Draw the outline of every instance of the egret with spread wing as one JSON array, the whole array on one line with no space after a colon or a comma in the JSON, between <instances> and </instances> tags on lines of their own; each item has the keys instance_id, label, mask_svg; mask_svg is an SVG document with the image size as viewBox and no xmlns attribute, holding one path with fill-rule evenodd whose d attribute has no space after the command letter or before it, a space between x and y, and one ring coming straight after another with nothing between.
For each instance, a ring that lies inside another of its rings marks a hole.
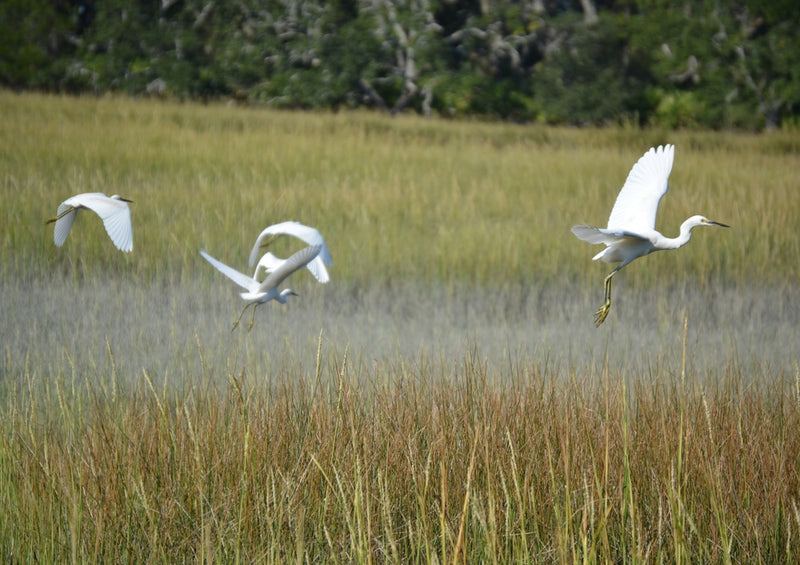
<instances>
[{"instance_id":1,"label":"egret with spread wing","mask_svg":"<svg viewBox=\"0 0 800 565\"><path fill-rule=\"evenodd\" d=\"M304 267L318 256L322 249L320 245L313 245L305 248L293 254L278 267L262 282L248 276L220 262L201 249L200 254L218 270L245 290L240 295L247 303L234 324L233 329L237 327L245 311L249 306L253 305L253 315L247 330L251 330L254 323L255 309L258 305L274 299L285 305L288 296L297 296L296 292L289 288L279 291L278 286L288 277L296 271Z\"/></svg>"},{"instance_id":2,"label":"egret with spread wing","mask_svg":"<svg viewBox=\"0 0 800 565\"><path fill-rule=\"evenodd\" d=\"M607 228L602 228L579 225L573 227L572 231L579 239L595 244L605 244L606 248L592 258L608 263L621 263L605 279L605 301L595 314L595 322L598 327L607 317L611 304L611 279L618 271L637 258L659 250L678 249L690 241L692 229L699 226L728 226L699 215L692 216L681 224L678 237L668 238L654 229L659 201L669 189L668 180L674 157L674 146L669 144L648 150L632 168L617 198L609 218Z\"/></svg>"},{"instance_id":3,"label":"egret with spread wing","mask_svg":"<svg viewBox=\"0 0 800 565\"><path fill-rule=\"evenodd\" d=\"M84 209L92 210L101 218L108 234L115 246L123 252L131 252L133 247L133 234L130 211L128 203L132 201L115 194L109 197L102 193L82 193L69 198L59 205L56 216L45 223L55 222L54 235L55 246L61 247L67 238L79 210Z\"/></svg>"},{"instance_id":4,"label":"egret with spread wing","mask_svg":"<svg viewBox=\"0 0 800 565\"><path fill-rule=\"evenodd\" d=\"M319 282L325 283L329 281L329 276L325 265L332 266L332 259L322 236L318 230L295 221L287 221L266 227L258 237L250 253L249 262L251 267L255 264L261 249L266 246L275 238L282 235L288 235L299 238L310 246L321 246L320 253L306 266ZM263 267L268 273L281 264L282 260L271 253L266 253L259 262L254 273L254 278L258 273L259 269Z\"/></svg>"}]
</instances>

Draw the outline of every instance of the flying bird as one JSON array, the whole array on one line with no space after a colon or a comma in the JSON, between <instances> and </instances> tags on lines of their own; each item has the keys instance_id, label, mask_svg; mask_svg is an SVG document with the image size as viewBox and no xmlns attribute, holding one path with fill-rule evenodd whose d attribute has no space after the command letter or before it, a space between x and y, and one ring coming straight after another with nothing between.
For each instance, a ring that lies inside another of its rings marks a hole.
<instances>
[{"instance_id":1,"label":"flying bird","mask_svg":"<svg viewBox=\"0 0 800 565\"><path fill-rule=\"evenodd\" d=\"M267 246L276 238L282 235L287 235L299 238L310 246L321 246L320 252L313 260L308 263L307 268L319 282L324 283L329 281L329 275L325 265L332 266L332 260L328 249L322 236L318 230L295 221L287 221L269 226L260 233L253 247L249 257L249 266L253 267L262 248ZM282 265L283 260L268 252L261 257L254 273L254 278L258 275L259 269L264 268L268 273Z\"/></svg>"},{"instance_id":2,"label":"flying bird","mask_svg":"<svg viewBox=\"0 0 800 565\"><path fill-rule=\"evenodd\" d=\"M284 261L261 282L222 263L200 249L200 254L219 271L247 291L239 293L246 304L233 326L232 330L237 327L246 309L252 305L253 309L252 318L248 327L248 331L253 327L256 307L271 300L276 300L284 305L287 301L288 296L297 296L296 292L289 288L279 291L278 288L284 280L296 271L303 268L320 254L323 246L313 245L298 251Z\"/></svg>"},{"instance_id":3,"label":"flying bird","mask_svg":"<svg viewBox=\"0 0 800 565\"><path fill-rule=\"evenodd\" d=\"M68 198L59 205L56 216L50 219L46 223L55 223L54 234L54 242L57 247L61 247L68 236L79 210L84 209L92 210L101 218L108 234L115 246L123 252L131 252L133 247L133 234L130 211L128 203L132 201L115 194L109 197L102 193L83 193Z\"/></svg>"},{"instance_id":4,"label":"flying bird","mask_svg":"<svg viewBox=\"0 0 800 565\"><path fill-rule=\"evenodd\" d=\"M689 242L692 228L703 226L730 227L725 224L713 221L701 215L692 216L682 223L679 235L674 238L665 237L655 229L657 210L661 199L668 190L668 178L672 168L674 156L674 146L669 144L648 150L632 168L617 198L609 218L607 229L582 225L573 226L571 230L578 238L593 244L605 244L606 248L592 258L608 263L621 263L605 279L605 301L595 314L595 324L599 327L605 320L611 307L611 279L620 270L632 261L655 251L677 249Z\"/></svg>"}]
</instances>

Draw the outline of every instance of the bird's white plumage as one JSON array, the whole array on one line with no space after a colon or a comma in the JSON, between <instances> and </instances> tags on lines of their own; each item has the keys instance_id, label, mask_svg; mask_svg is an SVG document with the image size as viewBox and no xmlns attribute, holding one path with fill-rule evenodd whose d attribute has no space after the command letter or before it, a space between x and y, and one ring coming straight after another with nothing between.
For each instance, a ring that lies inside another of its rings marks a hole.
<instances>
[{"instance_id":1,"label":"bird's white plumage","mask_svg":"<svg viewBox=\"0 0 800 565\"><path fill-rule=\"evenodd\" d=\"M246 291L240 294L248 302L262 303L279 297L277 287L289 276L296 271L303 268L321 252L321 246L317 245L304 248L294 254L284 261L263 281L259 281L217 260L201 249L200 254L219 271Z\"/></svg>"},{"instance_id":2,"label":"bird's white plumage","mask_svg":"<svg viewBox=\"0 0 800 565\"><path fill-rule=\"evenodd\" d=\"M668 179L674 162L674 145L668 144L648 150L632 168L616 200L609 217L607 229L619 232L639 233L643 234L655 229L656 216L660 200L668 190Z\"/></svg>"},{"instance_id":3,"label":"bird's white plumage","mask_svg":"<svg viewBox=\"0 0 800 565\"><path fill-rule=\"evenodd\" d=\"M218 270L246 290L239 294L245 302L245 306L239 317L234 324L234 328L237 326L244 312L249 306L253 305L253 317L248 328L252 328L255 314L255 308L260 304L273 300L286 304L288 296L297 294L289 288L279 291L278 286L289 276L296 271L304 267L312 260L318 256L322 248L320 245L307 247L295 253L286 260L281 262L265 280L261 282L218 261L201 249L200 254Z\"/></svg>"},{"instance_id":4,"label":"bird's white plumage","mask_svg":"<svg viewBox=\"0 0 800 565\"><path fill-rule=\"evenodd\" d=\"M296 252L274 269L265 280L260 283L259 290L263 292L278 286L290 275L296 271L306 266L313 260L319 256L323 249L323 245L312 245Z\"/></svg>"},{"instance_id":5,"label":"bird's white plumage","mask_svg":"<svg viewBox=\"0 0 800 565\"><path fill-rule=\"evenodd\" d=\"M255 269L253 277L258 278L261 269L270 274L284 264L286 260L279 258L270 252L266 252L260 259ZM330 279L329 275L320 257L317 256L305 266L320 283L327 283Z\"/></svg>"},{"instance_id":6,"label":"bird's white plumage","mask_svg":"<svg viewBox=\"0 0 800 565\"><path fill-rule=\"evenodd\" d=\"M262 269L268 274L275 270L284 260L279 258L270 252L266 252L260 259L256 266L253 274L253 278L259 278Z\"/></svg>"},{"instance_id":7,"label":"bird's white plumage","mask_svg":"<svg viewBox=\"0 0 800 565\"><path fill-rule=\"evenodd\" d=\"M659 250L676 249L688 243L693 227L717 225L723 227L727 226L698 215L690 217L681 225L678 237L672 238L665 237L655 229L657 211L661 199L668 189L668 178L674 161L674 145L666 145L648 150L632 168L616 200L609 218L607 228L579 225L573 226L572 231L576 237L593 244L605 244L605 248L594 256L592 260L601 260L607 263L621 263L605 278L605 302L595 314L595 321L598 326L605 320L611 306L611 279L618 271L637 258Z\"/></svg>"},{"instance_id":8,"label":"bird's white plumage","mask_svg":"<svg viewBox=\"0 0 800 565\"><path fill-rule=\"evenodd\" d=\"M650 252L647 248L652 246L651 240L641 235L624 232L614 232L601 228L579 225L572 228L573 233L581 240L594 244L604 244L608 246L594 256L591 260L601 260L606 263L623 262L629 257L635 258Z\"/></svg>"},{"instance_id":9,"label":"bird's white plumage","mask_svg":"<svg viewBox=\"0 0 800 565\"><path fill-rule=\"evenodd\" d=\"M252 293L257 291L261 283L257 280L246 275L219 261L203 250L200 250L200 254L219 271L242 288Z\"/></svg>"},{"instance_id":10,"label":"bird's white plumage","mask_svg":"<svg viewBox=\"0 0 800 565\"><path fill-rule=\"evenodd\" d=\"M133 244L133 234L130 210L127 201L118 195L108 196L102 193L82 193L69 198L59 205L55 221L54 240L56 246L61 247L65 241L71 229L79 210L86 209L93 211L102 219L105 228L111 240L118 249L124 252L132 252Z\"/></svg>"},{"instance_id":11,"label":"bird's white plumage","mask_svg":"<svg viewBox=\"0 0 800 565\"><path fill-rule=\"evenodd\" d=\"M328 282L329 276L325 265L332 266L332 260L328 249L322 236L318 230L295 221L287 221L269 226L260 233L250 253L249 262L250 267L256 264L263 242L270 236L288 235L299 238L310 246L321 246L318 255L306 265L319 282ZM266 259L262 258L265 264L261 266L270 271L266 264L277 266L280 259L271 254L267 254L272 256ZM260 268L256 267L256 274Z\"/></svg>"},{"instance_id":12,"label":"bird's white plumage","mask_svg":"<svg viewBox=\"0 0 800 565\"><path fill-rule=\"evenodd\" d=\"M78 209L71 207L63 203L57 208L57 215L60 216L55 222L54 231L54 242L57 247L61 247L64 243L71 229L77 214Z\"/></svg>"}]
</instances>

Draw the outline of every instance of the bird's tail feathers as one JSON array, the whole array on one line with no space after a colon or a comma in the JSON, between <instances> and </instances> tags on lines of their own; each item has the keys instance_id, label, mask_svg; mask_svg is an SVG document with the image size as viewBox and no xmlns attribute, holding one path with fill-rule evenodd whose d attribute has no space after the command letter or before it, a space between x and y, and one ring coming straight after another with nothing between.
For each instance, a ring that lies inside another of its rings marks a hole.
<instances>
[{"instance_id":1,"label":"bird's tail feathers","mask_svg":"<svg viewBox=\"0 0 800 565\"><path fill-rule=\"evenodd\" d=\"M604 243L608 240L606 234L602 233L599 228L583 225L576 225L571 228L572 233L581 240L595 244Z\"/></svg>"}]
</instances>

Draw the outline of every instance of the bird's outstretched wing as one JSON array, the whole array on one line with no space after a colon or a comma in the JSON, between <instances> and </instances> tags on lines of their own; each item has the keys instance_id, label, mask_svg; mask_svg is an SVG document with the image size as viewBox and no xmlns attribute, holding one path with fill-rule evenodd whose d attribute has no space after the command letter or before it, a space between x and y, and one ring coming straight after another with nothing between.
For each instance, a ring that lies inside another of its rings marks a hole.
<instances>
[{"instance_id":1,"label":"bird's outstretched wing","mask_svg":"<svg viewBox=\"0 0 800 565\"><path fill-rule=\"evenodd\" d=\"M270 252L266 252L260 259L256 266L253 274L253 278L258 278L261 269L263 268L267 275L279 267L285 260L279 258Z\"/></svg>"},{"instance_id":2,"label":"bird's outstretched wing","mask_svg":"<svg viewBox=\"0 0 800 565\"><path fill-rule=\"evenodd\" d=\"M674 146L670 144L649 149L632 168L617 198L608 220L608 229L633 233L646 233L654 229L659 202L668 189L668 178L673 164L674 154Z\"/></svg>"},{"instance_id":3,"label":"bird's outstretched wing","mask_svg":"<svg viewBox=\"0 0 800 565\"><path fill-rule=\"evenodd\" d=\"M261 258L258 263L254 272L254 278L258 278L259 269L263 268L268 275L279 268L286 260L279 258L270 252L266 252ZM329 282L330 278L327 271L322 263L321 257L317 256L305 266L320 283L325 283Z\"/></svg>"},{"instance_id":4,"label":"bird's outstretched wing","mask_svg":"<svg viewBox=\"0 0 800 565\"><path fill-rule=\"evenodd\" d=\"M616 253L621 250L617 247L621 244L637 246L649 241L647 238L639 234L621 230L617 231L613 230L582 225L575 225L571 230L575 236L584 241L594 244L605 244L607 247L595 255L591 260L596 260L601 259L606 262L611 262L626 261L626 256Z\"/></svg>"},{"instance_id":5,"label":"bird's outstretched wing","mask_svg":"<svg viewBox=\"0 0 800 565\"><path fill-rule=\"evenodd\" d=\"M575 236L584 241L594 244L602 244L610 245L618 241L623 238L630 238L643 240L648 238L639 233L626 230L614 230L583 225L577 225L570 228Z\"/></svg>"},{"instance_id":6,"label":"bird's outstretched wing","mask_svg":"<svg viewBox=\"0 0 800 565\"><path fill-rule=\"evenodd\" d=\"M322 246L318 245L313 245L296 252L287 259L279 266L260 284L259 291L265 291L271 288L276 288L289 276L296 271L304 267L321 253Z\"/></svg>"},{"instance_id":7,"label":"bird's outstretched wing","mask_svg":"<svg viewBox=\"0 0 800 565\"><path fill-rule=\"evenodd\" d=\"M55 221L54 234L54 242L57 247L61 247L64 243L71 230L72 226L77 215L77 208L67 205L66 202L60 204L57 210L57 216L61 216ZM67 212L70 207L72 209Z\"/></svg>"},{"instance_id":8,"label":"bird's outstretched wing","mask_svg":"<svg viewBox=\"0 0 800 565\"><path fill-rule=\"evenodd\" d=\"M84 193L69 198L59 206L58 214L68 207L78 208L83 207L96 213L102 220L109 236L116 247L123 252L131 252L133 247L133 234L130 210L127 202L123 200L109 197L102 193ZM62 243L68 233L76 214L74 210L56 221L55 236L57 246L60 237ZM67 220L60 227L58 223Z\"/></svg>"},{"instance_id":9,"label":"bird's outstretched wing","mask_svg":"<svg viewBox=\"0 0 800 565\"><path fill-rule=\"evenodd\" d=\"M605 232L604 234L601 228L583 225L576 225L571 228L571 230L575 236L584 241L594 244L598 244L603 243L607 244L612 243L614 238L609 237Z\"/></svg>"},{"instance_id":10,"label":"bird's outstretched wing","mask_svg":"<svg viewBox=\"0 0 800 565\"><path fill-rule=\"evenodd\" d=\"M219 271L238 285L250 292L256 292L261 284L247 275L236 270L215 259L203 250L200 250L200 254L213 266Z\"/></svg>"},{"instance_id":11,"label":"bird's outstretched wing","mask_svg":"<svg viewBox=\"0 0 800 565\"><path fill-rule=\"evenodd\" d=\"M324 272L327 276L327 271L324 265L333 266L333 261L321 233L317 230L309 226L304 225L299 222L295 222L289 221L269 226L262 231L257 238L250 255L249 265L252 267L256 262L264 240L271 236L284 235L290 235L302 240L309 245L321 245L318 262L319 264L318 268L319 272Z\"/></svg>"}]
</instances>

